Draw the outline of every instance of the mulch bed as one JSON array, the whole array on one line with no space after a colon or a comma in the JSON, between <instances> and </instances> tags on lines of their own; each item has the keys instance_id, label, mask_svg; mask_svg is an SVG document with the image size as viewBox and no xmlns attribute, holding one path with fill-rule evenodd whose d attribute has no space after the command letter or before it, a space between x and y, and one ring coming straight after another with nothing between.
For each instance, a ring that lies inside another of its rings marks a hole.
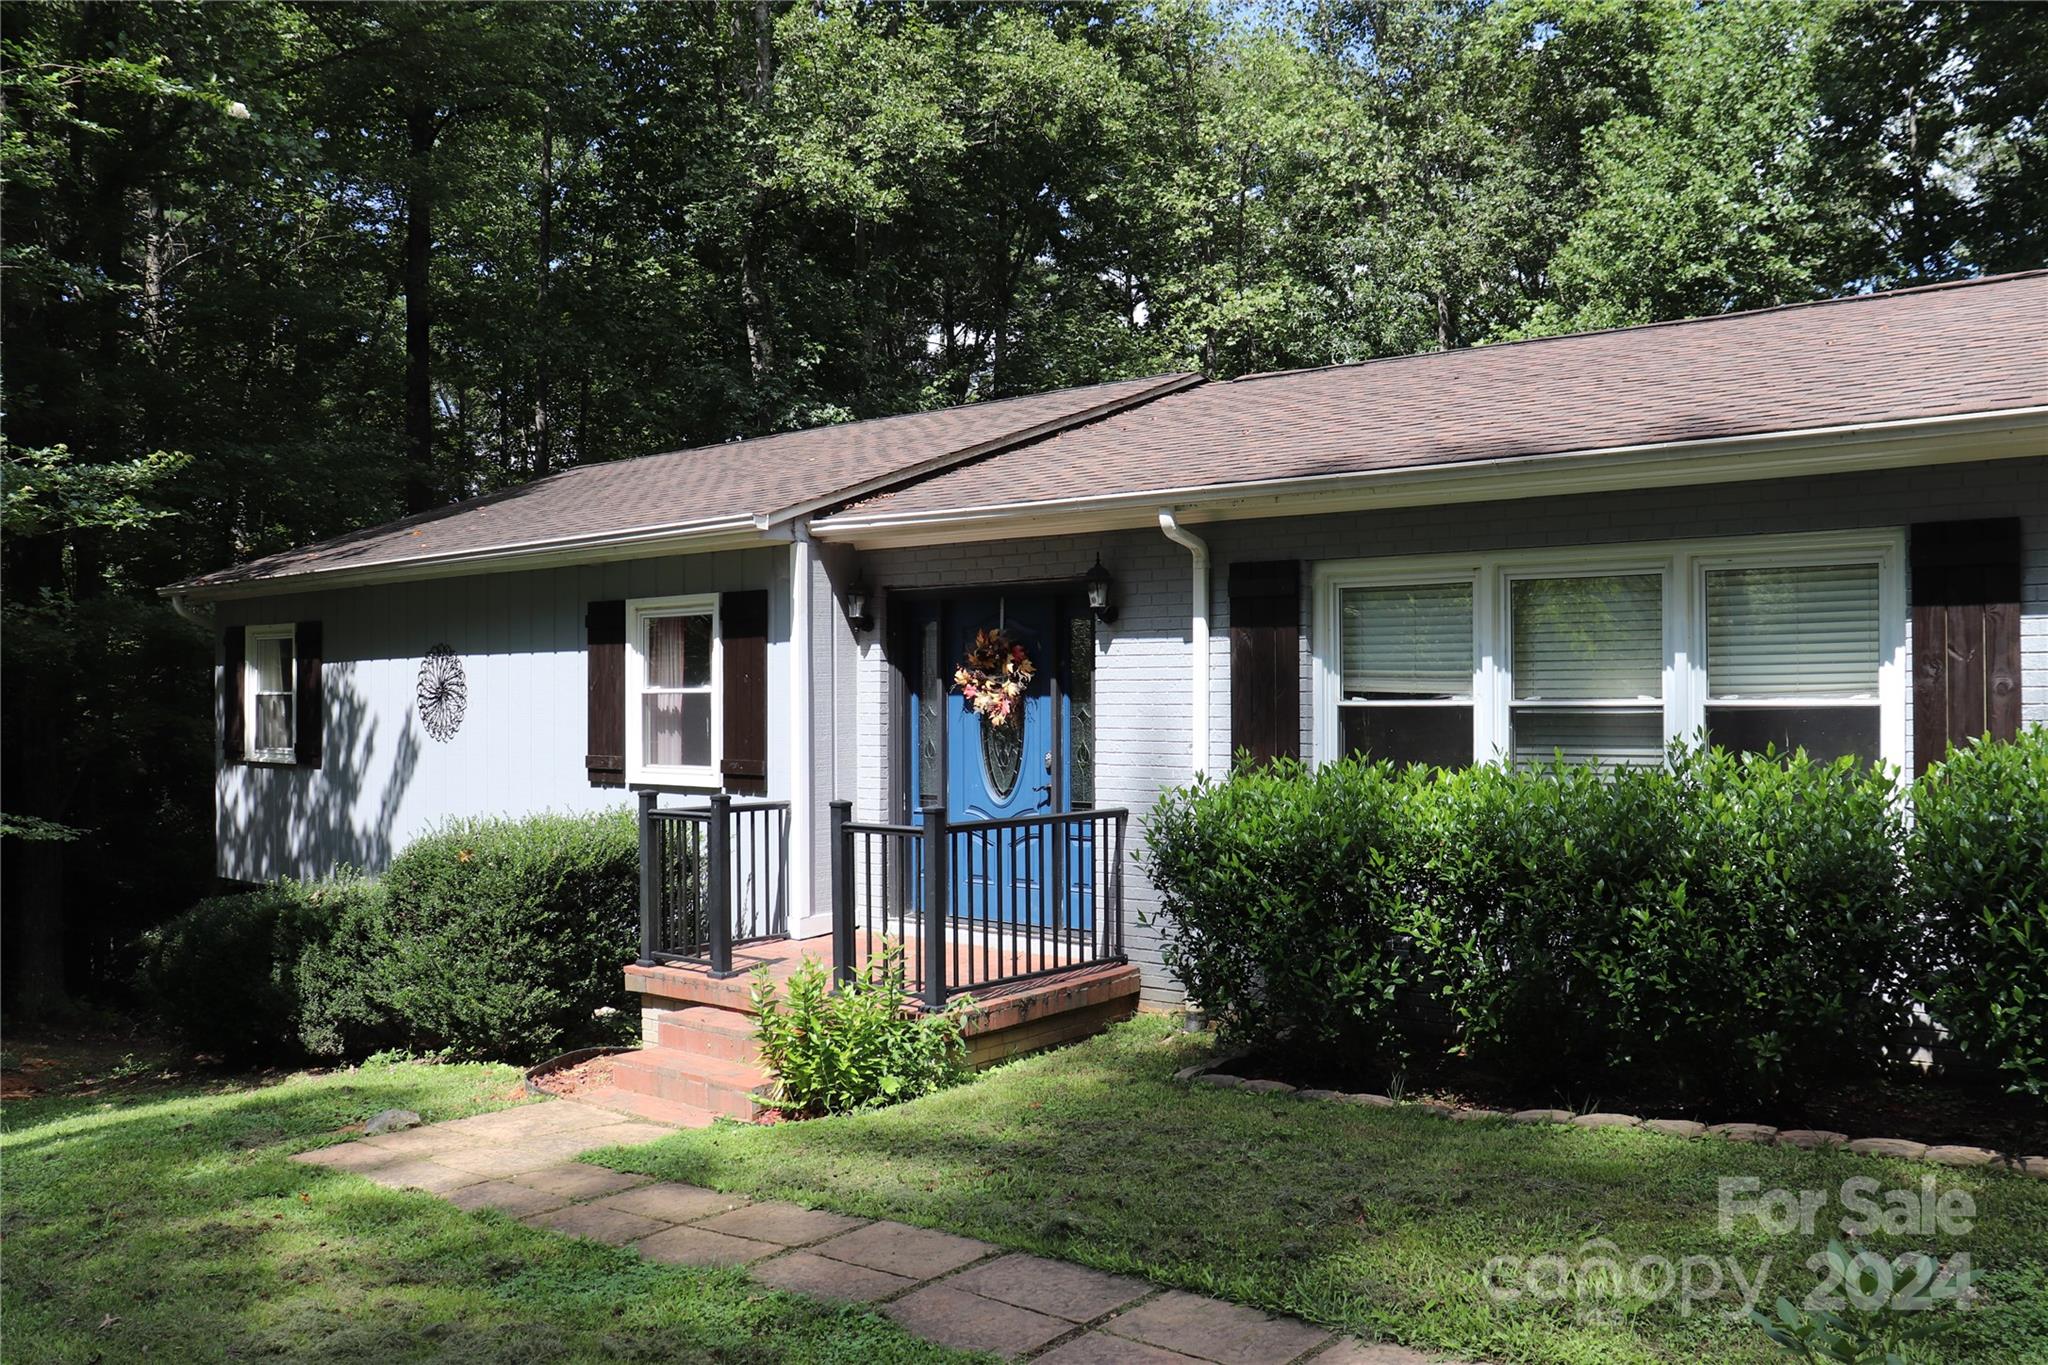
<instances>
[{"instance_id":1,"label":"mulch bed","mask_svg":"<svg viewBox=\"0 0 2048 1365\"><path fill-rule=\"evenodd\" d=\"M602 1090L612 1086L615 1060L613 1055L601 1055L558 1069L531 1076L527 1083L530 1088L570 1099L581 1093Z\"/></svg>"},{"instance_id":2,"label":"mulch bed","mask_svg":"<svg viewBox=\"0 0 2048 1365\"><path fill-rule=\"evenodd\" d=\"M1667 1090L1617 1091L1611 1088L1536 1086L1453 1057L1409 1066L1403 1098L1507 1110L1545 1108L1632 1113L1645 1118L1684 1118L1708 1124L1740 1122L1840 1131L1855 1137L1874 1135L1905 1138L1929 1144L1962 1144L2024 1154L2048 1153L2048 1105L2041 1100L2005 1094L1994 1085L1938 1076L1908 1077L1817 1091L1767 1104L1720 1102ZM1386 1094L1395 1083L1387 1068L1348 1066L1287 1051L1267 1050L1231 1062L1222 1069L1244 1078L1281 1081L1297 1087Z\"/></svg>"}]
</instances>

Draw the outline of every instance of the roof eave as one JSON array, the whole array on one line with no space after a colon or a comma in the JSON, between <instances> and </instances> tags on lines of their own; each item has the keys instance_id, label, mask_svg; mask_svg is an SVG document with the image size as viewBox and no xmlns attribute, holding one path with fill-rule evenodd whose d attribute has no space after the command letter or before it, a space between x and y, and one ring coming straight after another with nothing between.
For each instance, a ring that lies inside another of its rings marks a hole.
<instances>
[{"instance_id":1,"label":"roof eave","mask_svg":"<svg viewBox=\"0 0 2048 1365\"><path fill-rule=\"evenodd\" d=\"M1217 521L1744 481L2048 454L2048 404L1970 413L1500 458L1410 468L1151 489L1022 503L887 513L844 512L812 522L814 539L878 548L1150 527L1161 507L1173 507L1186 522Z\"/></svg>"},{"instance_id":2,"label":"roof eave","mask_svg":"<svg viewBox=\"0 0 2048 1365\"><path fill-rule=\"evenodd\" d=\"M788 538L787 527L766 516L745 514L700 522L479 547L371 564L349 564L229 581L188 580L158 589L160 597L205 602L378 584L417 581L490 572L522 571L682 553L697 553L778 543Z\"/></svg>"}]
</instances>

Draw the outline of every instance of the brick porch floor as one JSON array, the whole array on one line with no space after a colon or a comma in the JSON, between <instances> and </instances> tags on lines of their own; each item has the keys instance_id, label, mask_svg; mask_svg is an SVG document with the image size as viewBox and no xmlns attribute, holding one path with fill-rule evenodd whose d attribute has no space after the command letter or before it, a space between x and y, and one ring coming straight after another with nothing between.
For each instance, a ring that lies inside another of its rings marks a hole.
<instances>
[{"instance_id":1,"label":"brick porch floor","mask_svg":"<svg viewBox=\"0 0 2048 1365\"><path fill-rule=\"evenodd\" d=\"M872 1304L916 1336L949 1346L1053 1365L1282 1365L1421 1365L1438 1359L1405 1348L1341 1338L1307 1323L934 1230L741 1197L607 1170L574 1159L598 1147L644 1143L670 1130L592 1106L559 1099L300 1153L299 1162L363 1176L386 1187L434 1193L468 1210L494 1209L537 1228L631 1248L649 1259L698 1266L741 1266L765 1285L829 1300Z\"/></svg>"}]
</instances>

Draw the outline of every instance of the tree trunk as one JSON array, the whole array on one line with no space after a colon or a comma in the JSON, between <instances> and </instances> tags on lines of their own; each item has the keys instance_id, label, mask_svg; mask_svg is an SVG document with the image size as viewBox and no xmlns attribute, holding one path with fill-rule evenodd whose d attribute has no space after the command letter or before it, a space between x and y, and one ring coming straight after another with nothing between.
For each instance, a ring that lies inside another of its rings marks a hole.
<instances>
[{"instance_id":1,"label":"tree trunk","mask_svg":"<svg viewBox=\"0 0 2048 1365\"><path fill-rule=\"evenodd\" d=\"M552 344L553 320L548 313L553 248L552 233L552 210L554 194L552 111L543 106L540 151L540 188L538 221L537 320L533 454L533 476L546 477L552 468L552 435L550 419L550 359Z\"/></svg>"},{"instance_id":2,"label":"tree trunk","mask_svg":"<svg viewBox=\"0 0 2048 1365\"><path fill-rule=\"evenodd\" d=\"M433 109L414 105L406 113L410 157L406 192L403 276L407 360L404 403L406 450L405 500L408 513L426 510L438 502L434 486L430 362L431 316L429 284L432 243L429 157L439 132Z\"/></svg>"},{"instance_id":3,"label":"tree trunk","mask_svg":"<svg viewBox=\"0 0 2048 1365\"><path fill-rule=\"evenodd\" d=\"M775 68L773 41L774 6L771 0L756 0L752 7L754 67L748 98L755 118L753 183L742 241L741 299L751 375L758 382L773 369L774 359L770 309L763 262L766 235L767 179L771 169L766 134Z\"/></svg>"},{"instance_id":4,"label":"tree trunk","mask_svg":"<svg viewBox=\"0 0 2048 1365\"><path fill-rule=\"evenodd\" d=\"M171 243L161 192L152 188L137 191L138 215L144 222L140 290L140 323L146 358L153 365L161 365L168 335L167 284Z\"/></svg>"}]
</instances>

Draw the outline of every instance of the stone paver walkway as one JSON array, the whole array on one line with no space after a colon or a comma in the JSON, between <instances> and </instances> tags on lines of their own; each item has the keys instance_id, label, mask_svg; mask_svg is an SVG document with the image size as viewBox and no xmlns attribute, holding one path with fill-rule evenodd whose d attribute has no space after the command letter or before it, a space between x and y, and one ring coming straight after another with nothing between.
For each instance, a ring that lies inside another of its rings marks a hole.
<instances>
[{"instance_id":1,"label":"stone paver walkway","mask_svg":"<svg viewBox=\"0 0 2048 1365\"><path fill-rule=\"evenodd\" d=\"M1342 1338L1301 1321L928 1229L763 1201L601 1169L574 1160L585 1150L650 1141L672 1130L584 1104L556 1100L350 1142L301 1154L301 1162L357 1173L386 1187L423 1189L468 1210L495 1209L535 1227L631 1248L652 1260L698 1266L742 1266L765 1285L829 1300L870 1303L914 1334L941 1344L1053 1365L1259 1365L1422 1365L1439 1359L1401 1347Z\"/></svg>"}]
</instances>

